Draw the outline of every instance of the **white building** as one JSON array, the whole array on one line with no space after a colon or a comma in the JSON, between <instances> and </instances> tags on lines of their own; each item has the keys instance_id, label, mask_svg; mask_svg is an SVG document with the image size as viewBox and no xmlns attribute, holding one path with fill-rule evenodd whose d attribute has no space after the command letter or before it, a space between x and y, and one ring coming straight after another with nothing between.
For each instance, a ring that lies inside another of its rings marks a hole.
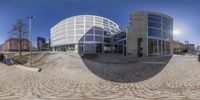
<instances>
[{"instance_id":1,"label":"white building","mask_svg":"<svg viewBox=\"0 0 200 100\"><path fill-rule=\"evenodd\" d=\"M78 15L80 16L76 16L65 19L57 24L51 28L51 35L50 33L51 41L51 47L53 47L53 50L56 51L74 51L78 53L100 53L111 52L111 48L110 39L112 35L119 31L119 26L114 22L106 18L98 16L90 15Z\"/></svg>"}]
</instances>

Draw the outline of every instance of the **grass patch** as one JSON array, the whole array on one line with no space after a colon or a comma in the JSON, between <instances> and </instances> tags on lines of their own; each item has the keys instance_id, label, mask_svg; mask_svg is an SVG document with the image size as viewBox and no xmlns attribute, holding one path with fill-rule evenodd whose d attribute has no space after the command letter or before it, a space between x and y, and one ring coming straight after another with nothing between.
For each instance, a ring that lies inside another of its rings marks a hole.
<instances>
[{"instance_id":1,"label":"grass patch","mask_svg":"<svg viewBox=\"0 0 200 100\"><path fill-rule=\"evenodd\" d=\"M12 58L18 63L21 64L25 64L29 62L30 62L30 54L26 54L28 55L16 56ZM38 62L42 59L41 58L43 58L43 56L40 58L40 54L39 53L36 53L32 54L32 62L33 64Z\"/></svg>"},{"instance_id":2,"label":"grass patch","mask_svg":"<svg viewBox=\"0 0 200 100\"><path fill-rule=\"evenodd\" d=\"M16 61L16 62L21 64L25 64L29 62L30 56L28 55L24 55L20 56L16 56L12 58Z\"/></svg>"},{"instance_id":3,"label":"grass patch","mask_svg":"<svg viewBox=\"0 0 200 100\"><path fill-rule=\"evenodd\" d=\"M36 59L35 58L32 62L33 66L36 66L41 64L44 63L44 62L47 58L49 55L50 54L44 54L42 55Z\"/></svg>"}]
</instances>

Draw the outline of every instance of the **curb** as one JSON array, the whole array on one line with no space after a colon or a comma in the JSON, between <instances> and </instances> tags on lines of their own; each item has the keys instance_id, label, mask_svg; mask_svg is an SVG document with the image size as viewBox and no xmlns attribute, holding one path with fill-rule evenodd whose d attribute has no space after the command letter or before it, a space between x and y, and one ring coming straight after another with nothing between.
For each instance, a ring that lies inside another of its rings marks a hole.
<instances>
[{"instance_id":1,"label":"curb","mask_svg":"<svg viewBox=\"0 0 200 100\"><path fill-rule=\"evenodd\" d=\"M20 65L16 65L16 69L17 68L28 71L35 72L40 72L42 70L39 68L32 68Z\"/></svg>"}]
</instances>

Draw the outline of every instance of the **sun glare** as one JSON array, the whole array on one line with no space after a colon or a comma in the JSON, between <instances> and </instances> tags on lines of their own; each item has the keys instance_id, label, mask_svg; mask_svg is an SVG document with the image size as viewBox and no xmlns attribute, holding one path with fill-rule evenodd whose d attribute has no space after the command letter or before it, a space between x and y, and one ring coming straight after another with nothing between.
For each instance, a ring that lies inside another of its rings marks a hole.
<instances>
[{"instance_id":1,"label":"sun glare","mask_svg":"<svg viewBox=\"0 0 200 100\"><path fill-rule=\"evenodd\" d=\"M174 30L173 33L175 35L179 35L180 33L180 31L178 30Z\"/></svg>"}]
</instances>

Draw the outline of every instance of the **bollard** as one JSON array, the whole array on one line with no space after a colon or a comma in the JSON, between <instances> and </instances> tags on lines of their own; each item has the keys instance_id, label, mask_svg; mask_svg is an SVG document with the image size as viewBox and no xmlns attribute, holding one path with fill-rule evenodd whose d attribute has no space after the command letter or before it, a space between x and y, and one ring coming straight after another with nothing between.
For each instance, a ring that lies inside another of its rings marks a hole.
<instances>
[{"instance_id":1,"label":"bollard","mask_svg":"<svg viewBox=\"0 0 200 100\"><path fill-rule=\"evenodd\" d=\"M200 52L198 55L198 60L200 63Z\"/></svg>"}]
</instances>

